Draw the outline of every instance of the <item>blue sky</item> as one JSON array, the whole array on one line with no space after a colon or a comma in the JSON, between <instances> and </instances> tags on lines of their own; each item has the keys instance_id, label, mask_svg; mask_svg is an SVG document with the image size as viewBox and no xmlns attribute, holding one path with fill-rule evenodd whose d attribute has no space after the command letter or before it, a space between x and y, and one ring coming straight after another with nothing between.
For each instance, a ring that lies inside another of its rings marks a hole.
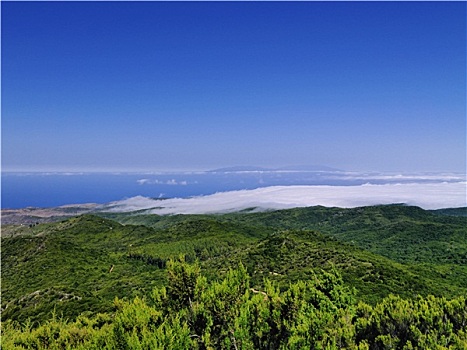
<instances>
[{"instance_id":1,"label":"blue sky","mask_svg":"<svg viewBox=\"0 0 467 350\"><path fill-rule=\"evenodd\" d=\"M303 164L319 164L351 170L398 171L466 171L466 4L462 2L182 2L2 2L2 170L195 170L237 165L276 167Z\"/></svg>"}]
</instances>

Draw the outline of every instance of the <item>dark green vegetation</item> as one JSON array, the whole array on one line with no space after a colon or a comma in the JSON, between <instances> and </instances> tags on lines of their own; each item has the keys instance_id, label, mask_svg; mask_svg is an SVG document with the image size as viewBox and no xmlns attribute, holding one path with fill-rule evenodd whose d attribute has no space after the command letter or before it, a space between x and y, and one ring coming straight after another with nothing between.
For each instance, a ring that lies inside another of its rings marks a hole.
<instances>
[{"instance_id":1,"label":"dark green vegetation","mask_svg":"<svg viewBox=\"0 0 467 350\"><path fill-rule=\"evenodd\" d=\"M393 205L349 209L314 207L259 213L241 213L218 215L182 215L166 216L125 214L85 215L61 222L37 225L33 227L2 227L2 309L3 333L15 335L6 338L34 342L41 331L44 339L54 333L52 343L61 339L73 348L81 344L85 348L120 348L114 344L147 344L141 348L295 348L325 345L352 348L359 344L363 348L402 348L408 341L422 349L421 344L442 344L463 350L467 313L465 299L458 296L467 294L467 220L460 209L430 212L414 207ZM202 270L203 278L196 271L196 283L188 288L185 282L177 293L170 292L175 279L187 269ZM317 284L328 280L345 301L336 301L337 295L312 301ZM294 313L286 317L281 314L291 294L297 298ZM183 253L189 263L199 261L199 268L174 262L167 271L168 260L176 258ZM239 285L235 296L222 293L222 284ZM415 329L405 329L403 336L387 330L415 323ZM177 299L186 289L199 293L183 301ZM438 318L450 321L433 333ZM231 311L215 302L216 295L231 307ZM14 323L32 321L30 331ZM208 317L198 325L194 320L201 315ZM70 321L50 319L54 313ZM381 325L390 320L404 325Z\"/></svg>"},{"instance_id":2,"label":"dark green vegetation","mask_svg":"<svg viewBox=\"0 0 467 350\"><path fill-rule=\"evenodd\" d=\"M237 213L212 216L186 216L178 215L169 217L149 215L112 214L112 218L126 224L145 224L155 228L165 228L173 222L188 220L214 219L218 222L233 223L249 228L270 237L271 233L290 230L297 232L311 231L323 233L328 240L325 245L329 252L320 254L327 261L358 260L366 266L367 280L383 275L384 281L377 287L370 282L370 289L365 300L374 302L389 291L411 297L410 290L405 287L404 282L413 285L412 277L418 281L415 293L434 293L447 296L456 295L464 291L467 286L467 219L464 215L467 208L458 208L430 211L415 207L400 205L386 205L348 209L319 207L303 208L257 213ZM390 270L389 274L368 268L368 263ZM353 283L357 283L361 294L366 289L361 286L364 280L360 275ZM398 285L392 290L388 289L393 278L398 279L404 286ZM317 247L308 260L316 265ZM303 256L308 253L305 248L301 250ZM289 256L284 256L285 263L290 260ZM354 248L339 243L350 243ZM333 249L340 251L337 257ZM382 261L381 256L391 260ZM368 251L377 254L371 257ZM343 277L349 277L345 271ZM373 259L380 261L373 264ZM293 234L294 240L298 234ZM244 263L249 264L249 258Z\"/></svg>"},{"instance_id":3,"label":"dark green vegetation","mask_svg":"<svg viewBox=\"0 0 467 350\"><path fill-rule=\"evenodd\" d=\"M441 215L458 216L462 216L467 217L467 207L463 207L459 208L448 208L444 209L432 210L433 213Z\"/></svg>"}]
</instances>

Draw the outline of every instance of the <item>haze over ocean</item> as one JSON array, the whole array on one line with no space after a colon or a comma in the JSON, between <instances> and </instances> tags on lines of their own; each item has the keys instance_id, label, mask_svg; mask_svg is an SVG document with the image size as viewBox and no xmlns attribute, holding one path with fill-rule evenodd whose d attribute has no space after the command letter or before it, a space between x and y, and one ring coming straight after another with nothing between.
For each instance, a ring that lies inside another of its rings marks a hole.
<instances>
[{"instance_id":1,"label":"haze over ocean","mask_svg":"<svg viewBox=\"0 0 467 350\"><path fill-rule=\"evenodd\" d=\"M417 174L413 182L426 183L419 175L428 172L439 177L454 173L465 182L466 156L466 2L40 2L2 2L2 207L47 206L70 203L107 202L137 195L152 197L183 197L212 194L216 192L280 185L357 185L395 180L367 178L368 172L395 175ZM361 179L312 174L279 177L275 174L221 177L211 174L180 173L240 165L277 168L302 164L321 164L362 174ZM55 172L87 174L69 176L49 174ZM157 176L142 176L162 172Z\"/></svg>"}]
</instances>

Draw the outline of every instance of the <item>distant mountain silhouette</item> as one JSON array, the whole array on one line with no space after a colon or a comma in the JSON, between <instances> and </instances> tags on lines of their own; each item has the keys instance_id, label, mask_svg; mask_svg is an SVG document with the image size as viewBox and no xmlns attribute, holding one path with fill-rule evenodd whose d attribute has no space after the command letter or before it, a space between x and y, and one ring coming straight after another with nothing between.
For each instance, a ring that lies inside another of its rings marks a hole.
<instances>
[{"instance_id":1,"label":"distant mountain silhouette","mask_svg":"<svg viewBox=\"0 0 467 350\"><path fill-rule=\"evenodd\" d=\"M301 171L343 171L345 170L319 165L299 165L295 166L292 166L282 167L275 170L280 170Z\"/></svg>"},{"instance_id":2,"label":"distant mountain silhouette","mask_svg":"<svg viewBox=\"0 0 467 350\"><path fill-rule=\"evenodd\" d=\"M343 170L326 166L316 165L298 165L294 166L290 166L277 168L268 168L253 166L235 166L216 169L207 171L210 172L235 172L258 171L327 171L331 172L338 171L343 171Z\"/></svg>"},{"instance_id":3,"label":"distant mountain silhouette","mask_svg":"<svg viewBox=\"0 0 467 350\"><path fill-rule=\"evenodd\" d=\"M253 166L231 166L233 167L228 167L211 170L208 171L211 172L233 172L252 171L273 171L277 169L266 168Z\"/></svg>"}]
</instances>

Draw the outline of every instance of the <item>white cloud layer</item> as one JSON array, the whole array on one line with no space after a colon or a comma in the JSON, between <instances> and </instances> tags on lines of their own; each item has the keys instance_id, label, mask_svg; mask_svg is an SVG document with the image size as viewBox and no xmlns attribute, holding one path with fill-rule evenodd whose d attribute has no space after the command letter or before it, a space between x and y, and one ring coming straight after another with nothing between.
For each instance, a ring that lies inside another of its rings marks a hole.
<instances>
[{"instance_id":1,"label":"white cloud layer","mask_svg":"<svg viewBox=\"0 0 467 350\"><path fill-rule=\"evenodd\" d=\"M164 200L157 200L139 196L111 203L105 206L104 210L122 212L140 210L146 210L151 213L162 215L169 214L197 214L231 212L253 207L259 210L293 208L320 205L330 207L341 207L346 208L382 204L402 203L419 206L425 209L434 209L466 206L466 196L467 182L448 183L444 182L424 184L415 183L403 184L388 184L378 185L368 184L357 186L274 186L255 189L225 192L189 198L176 198Z\"/></svg>"},{"instance_id":2,"label":"white cloud layer","mask_svg":"<svg viewBox=\"0 0 467 350\"><path fill-rule=\"evenodd\" d=\"M157 179L153 180L148 179L144 178L146 179L140 179L136 181L139 185L145 185L147 184L152 185L156 184L157 185L180 185L185 186L189 183L188 182L184 180L182 181L178 181L174 179L171 179L166 181L162 181Z\"/></svg>"}]
</instances>

